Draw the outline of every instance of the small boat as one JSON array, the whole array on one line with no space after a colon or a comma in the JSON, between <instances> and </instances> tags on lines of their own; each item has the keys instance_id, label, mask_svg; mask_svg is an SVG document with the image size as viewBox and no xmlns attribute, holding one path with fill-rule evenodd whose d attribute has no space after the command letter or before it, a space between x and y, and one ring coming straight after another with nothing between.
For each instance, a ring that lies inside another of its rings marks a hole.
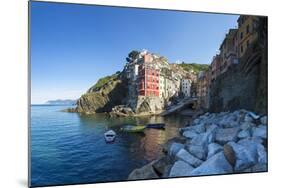
<instances>
[{"instance_id":1,"label":"small boat","mask_svg":"<svg viewBox=\"0 0 281 188\"><path fill-rule=\"evenodd\" d=\"M131 125L127 125L121 128L121 130L125 132L135 132L135 133L139 132L143 132L145 128L145 126L139 125L135 126Z\"/></svg>"},{"instance_id":2,"label":"small boat","mask_svg":"<svg viewBox=\"0 0 281 188\"><path fill-rule=\"evenodd\" d=\"M147 124L146 127L147 128L160 129L165 129L165 124L163 123L155 123L151 124Z\"/></svg>"},{"instance_id":3,"label":"small boat","mask_svg":"<svg viewBox=\"0 0 281 188\"><path fill-rule=\"evenodd\" d=\"M116 133L112 130L110 130L104 133L104 135L105 141L109 143L111 142L115 142L114 141L116 137Z\"/></svg>"}]
</instances>

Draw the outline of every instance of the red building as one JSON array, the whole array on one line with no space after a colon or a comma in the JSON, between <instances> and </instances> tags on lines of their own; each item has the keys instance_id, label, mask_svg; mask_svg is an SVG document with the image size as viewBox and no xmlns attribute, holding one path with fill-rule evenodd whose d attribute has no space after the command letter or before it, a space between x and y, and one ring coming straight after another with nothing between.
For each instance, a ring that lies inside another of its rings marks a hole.
<instances>
[{"instance_id":1,"label":"red building","mask_svg":"<svg viewBox=\"0 0 281 188\"><path fill-rule=\"evenodd\" d=\"M146 54L145 56L144 54L143 63L139 66L138 73L138 91L139 95L144 96L150 96L159 97L159 84L160 70L156 67L155 63L152 62L152 58L150 54Z\"/></svg>"}]
</instances>

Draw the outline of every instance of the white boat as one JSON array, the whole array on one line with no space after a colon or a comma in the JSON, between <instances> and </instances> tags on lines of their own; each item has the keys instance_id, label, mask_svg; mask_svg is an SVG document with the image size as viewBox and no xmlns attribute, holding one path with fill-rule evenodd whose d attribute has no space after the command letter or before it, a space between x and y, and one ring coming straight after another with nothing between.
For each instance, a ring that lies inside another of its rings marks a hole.
<instances>
[{"instance_id":1,"label":"white boat","mask_svg":"<svg viewBox=\"0 0 281 188\"><path fill-rule=\"evenodd\" d=\"M114 141L116 137L116 133L112 130L110 130L104 133L104 137L106 142L114 142Z\"/></svg>"}]
</instances>

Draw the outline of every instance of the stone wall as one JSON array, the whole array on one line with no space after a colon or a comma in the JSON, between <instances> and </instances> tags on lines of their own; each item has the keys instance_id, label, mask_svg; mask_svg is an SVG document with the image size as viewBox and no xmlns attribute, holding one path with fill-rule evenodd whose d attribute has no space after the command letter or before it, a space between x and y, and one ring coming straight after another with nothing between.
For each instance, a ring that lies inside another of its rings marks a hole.
<instances>
[{"instance_id":1,"label":"stone wall","mask_svg":"<svg viewBox=\"0 0 281 188\"><path fill-rule=\"evenodd\" d=\"M225 111L233 111L241 108L253 111L260 113L267 114L267 48L260 48L257 42L248 49L246 53L241 60L239 64L231 66L228 71L218 77L211 85L209 96L210 98L210 111L214 112Z\"/></svg>"}]
</instances>

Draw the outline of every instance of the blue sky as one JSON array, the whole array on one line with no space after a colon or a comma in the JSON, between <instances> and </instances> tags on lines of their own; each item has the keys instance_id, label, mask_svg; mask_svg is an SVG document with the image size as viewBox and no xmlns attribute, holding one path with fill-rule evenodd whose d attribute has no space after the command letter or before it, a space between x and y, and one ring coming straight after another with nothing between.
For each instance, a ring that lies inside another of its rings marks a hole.
<instances>
[{"instance_id":1,"label":"blue sky","mask_svg":"<svg viewBox=\"0 0 281 188\"><path fill-rule=\"evenodd\" d=\"M231 15L154 10L144 9L123 8L51 3L32 2L31 7L31 104L37 104L44 103L48 100L59 99L76 99L82 94L101 77L123 69L126 57L129 52L134 49L138 50L146 49L152 52L160 54L168 58L169 62L174 62L179 59L190 63L192 62L209 64L212 58L218 51L219 46L229 28L236 28L238 15Z\"/></svg>"}]
</instances>

